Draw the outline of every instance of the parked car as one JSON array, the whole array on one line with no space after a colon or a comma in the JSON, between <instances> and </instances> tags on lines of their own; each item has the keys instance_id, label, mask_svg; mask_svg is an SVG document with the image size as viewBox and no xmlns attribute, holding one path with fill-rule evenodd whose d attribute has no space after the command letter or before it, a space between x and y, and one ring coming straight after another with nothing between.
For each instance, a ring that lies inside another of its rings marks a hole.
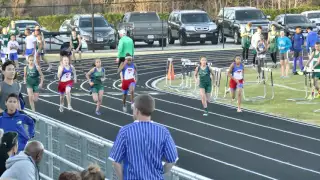
<instances>
[{"instance_id":1,"label":"parked car","mask_svg":"<svg viewBox=\"0 0 320 180\"><path fill-rule=\"evenodd\" d=\"M270 21L268 20L271 16L266 16L260 9L253 7L227 7L225 8L220 10L219 14L218 14L216 23L217 23L219 31L219 41L222 42L226 40L226 37L233 38L236 44L240 44L241 40L241 34L240 30L244 27L245 27L247 23L252 22L252 28L254 33L259 25L260 26L262 27L262 32L266 38L269 31L269 25ZM224 34L224 40L222 37L222 31Z\"/></svg>"},{"instance_id":2,"label":"parked car","mask_svg":"<svg viewBox=\"0 0 320 180\"><path fill-rule=\"evenodd\" d=\"M320 33L320 11L305 11L307 12L302 12L301 14L307 17L311 22L316 24L318 30Z\"/></svg>"},{"instance_id":3,"label":"parked car","mask_svg":"<svg viewBox=\"0 0 320 180\"><path fill-rule=\"evenodd\" d=\"M201 44L205 44L206 41L211 41L212 44L218 44L218 31L217 26L211 19L205 11L199 10L183 10L181 11L174 11L169 15L168 22L168 40L169 44L174 44L175 40L179 39L181 45L185 45L189 42L193 42L200 41Z\"/></svg>"},{"instance_id":4,"label":"parked car","mask_svg":"<svg viewBox=\"0 0 320 180\"><path fill-rule=\"evenodd\" d=\"M303 34L306 38L307 34L307 31L305 30L309 27L312 27L314 32L315 31L317 32L318 30L315 24L312 23L306 16L299 14L283 14L279 15L275 18L273 23L276 27L277 30L284 30L287 36L292 36L295 32L295 28L299 25L302 29Z\"/></svg>"},{"instance_id":5,"label":"parked car","mask_svg":"<svg viewBox=\"0 0 320 180\"><path fill-rule=\"evenodd\" d=\"M120 29L124 29L127 31L127 35L131 37L132 38L134 42L144 42L150 45L154 44L155 41L159 41L159 45L162 46L166 46L167 39L167 35L166 31L167 27L167 23L162 21L156 12L128 12L123 15L121 22L118 25L117 29L120 30Z\"/></svg>"},{"instance_id":6,"label":"parked car","mask_svg":"<svg viewBox=\"0 0 320 180\"><path fill-rule=\"evenodd\" d=\"M80 34L83 39L86 43L88 47L89 50L93 49L93 47L96 49L105 49L106 46L108 46L112 49L115 49L116 47L115 35L115 31L112 25L108 23L104 16L99 14L95 14L93 18L94 30L94 38L93 40L92 25L92 15L90 14L84 14L80 15L74 15L70 21L65 21L61 26L59 29L60 32L66 32L65 30L71 34L72 29L75 28Z\"/></svg>"}]
</instances>

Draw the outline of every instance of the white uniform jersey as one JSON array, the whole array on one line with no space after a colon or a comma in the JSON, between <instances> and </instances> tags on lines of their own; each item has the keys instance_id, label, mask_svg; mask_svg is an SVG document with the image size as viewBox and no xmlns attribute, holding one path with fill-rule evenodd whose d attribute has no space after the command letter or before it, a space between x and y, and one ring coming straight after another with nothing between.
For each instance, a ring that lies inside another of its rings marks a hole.
<instances>
[{"instance_id":1,"label":"white uniform jersey","mask_svg":"<svg viewBox=\"0 0 320 180\"><path fill-rule=\"evenodd\" d=\"M8 43L8 49L9 53L17 53L17 49L9 49L11 48L15 48L13 47L18 48L19 48L19 45L17 41L11 41L11 39Z\"/></svg>"}]
</instances>

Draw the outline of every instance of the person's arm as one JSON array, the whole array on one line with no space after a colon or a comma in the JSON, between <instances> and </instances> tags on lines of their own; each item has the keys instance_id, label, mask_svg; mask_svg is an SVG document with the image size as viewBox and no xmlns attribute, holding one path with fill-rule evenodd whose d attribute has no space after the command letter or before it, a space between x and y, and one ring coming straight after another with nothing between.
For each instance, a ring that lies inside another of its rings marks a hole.
<instances>
[{"instance_id":1,"label":"person's arm","mask_svg":"<svg viewBox=\"0 0 320 180\"><path fill-rule=\"evenodd\" d=\"M310 55L308 60L306 64L304 69L306 69L308 67L314 56L315 52L311 52L313 53Z\"/></svg>"},{"instance_id":2,"label":"person's arm","mask_svg":"<svg viewBox=\"0 0 320 180\"><path fill-rule=\"evenodd\" d=\"M135 80L137 83L138 79L138 72L137 67L134 63L135 73L134 71L135 75L134 73L135 77Z\"/></svg>"},{"instance_id":3,"label":"person's arm","mask_svg":"<svg viewBox=\"0 0 320 180\"><path fill-rule=\"evenodd\" d=\"M194 76L195 81L196 83L198 79L198 75L199 67L198 65L195 69Z\"/></svg>"},{"instance_id":4,"label":"person's arm","mask_svg":"<svg viewBox=\"0 0 320 180\"><path fill-rule=\"evenodd\" d=\"M78 52L82 44L80 35L77 36L79 44L78 42L78 45L77 50Z\"/></svg>"},{"instance_id":5,"label":"person's arm","mask_svg":"<svg viewBox=\"0 0 320 180\"><path fill-rule=\"evenodd\" d=\"M163 166L165 174L169 172L170 172L171 168L175 165L179 158L178 157L177 147L176 146L173 139L168 130L167 135L164 143L163 154L165 162L164 166Z\"/></svg>"},{"instance_id":6,"label":"person's arm","mask_svg":"<svg viewBox=\"0 0 320 180\"><path fill-rule=\"evenodd\" d=\"M24 82L26 85L27 72L26 68L27 69L26 65L24 68Z\"/></svg>"},{"instance_id":7,"label":"person's arm","mask_svg":"<svg viewBox=\"0 0 320 180\"><path fill-rule=\"evenodd\" d=\"M125 134L123 128L121 128L117 136L113 146L111 149L110 154L108 159L111 160L116 172L116 174L119 180L123 180L123 169L121 163L125 157L126 155L126 143Z\"/></svg>"},{"instance_id":8,"label":"person's arm","mask_svg":"<svg viewBox=\"0 0 320 180\"><path fill-rule=\"evenodd\" d=\"M42 72L40 67L38 66L36 66L37 69L40 75L40 82L39 86L42 87L44 80L44 76Z\"/></svg>"},{"instance_id":9,"label":"person's arm","mask_svg":"<svg viewBox=\"0 0 320 180\"><path fill-rule=\"evenodd\" d=\"M94 68L93 68L87 73L85 74L87 75L85 75L88 81L88 83L91 83L91 78L90 77L94 70Z\"/></svg>"},{"instance_id":10,"label":"person's arm","mask_svg":"<svg viewBox=\"0 0 320 180\"><path fill-rule=\"evenodd\" d=\"M289 38L287 38L286 41L286 48L288 49L292 49L292 40L291 42Z\"/></svg>"},{"instance_id":11,"label":"person's arm","mask_svg":"<svg viewBox=\"0 0 320 180\"><path fill-rule=\"evenodd\" d=\"M24 116L24 120L23 118L24 122L22 122L28 126L28 131L29 139L33 138L35 134L35 121L27 115L22 115Z\"/></svg>"},{"instance_id":12,"label":"person's arm","mask_svg":"<svg viewBox=\"0 0 320 180\"><path fill-rule=\"evenodd\" d=\"M72 40L72 36L71 34L70 40L70 44L69 48L71 49L75 48L73 46Z\"/></svg>"},{"instance_id":13,"label":"person's arm","mask_svg":"<svg viewBox=\"0 0 320 180\"><path fill-rule=\"evenodd\" d=\"M75 67L72 65L71 64L72 71L74 75L74 82L77 83L77 76Z\"/></svg>"},{"instance_id":14,"label":"person's arm","mask_svg":"<svg viewBox=\"0 0 320 180\"><path fill-rule=\"evenodd\" d=\"M232 72L232 71L234 67L234 63L232 63L229 68L228 75L230 79L233 79Z\"/></svg>"},{"instance_id":15,"label":"person's arm","mask_svg":"<svg viewBox=\"0 0 320 180\"><path fill-rule=\"evenodd\" d=\"M60 79L62 75L63 69L63 67L61 66L59 66L57 76L58 79Z\"/></svg>"},{"instance_id":16,"label":"person's arm","mask_svg":"<svg viewBox=\"0 0 320 180\"><path fill-rule=\"evenodd\" d=\"M117 71L117 73L119 73L123 70L124 66L124 64L126 63L122 62L119 67Z\"/></svg>"}]
</instances>

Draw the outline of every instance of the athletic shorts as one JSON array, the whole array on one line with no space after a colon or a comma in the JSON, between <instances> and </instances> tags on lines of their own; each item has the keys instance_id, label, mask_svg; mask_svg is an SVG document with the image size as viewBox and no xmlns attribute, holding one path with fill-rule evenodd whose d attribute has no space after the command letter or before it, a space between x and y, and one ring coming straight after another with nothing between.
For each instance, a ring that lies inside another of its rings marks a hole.
<instances>
[{"instance_id":1,"label":"athletic shorts","mask_svg":"<svg viewBox=\"0 0 320 180\"><path fill-rule=\"evenodd\" d=\"M302 55L302 51L299 52L295 51L294 52L293 57L296 58L303 56Z\"/></svg>"},{"instance_id":2,"label":"athletic shorts","mask_svg":"<svg viewBox=\"0 0 320 180\"><path fill-rule=\"evenodd\" d=\"M320 73L319 72L315 72L313 73L312 74L312 78L316 78L320 79Z\"/></svg>"},{"instance_id":3,"label":"athletic shorts","mask_svg":"<svg viewBox=\"0 0 320 180\"><path fill-rule=\"evenodd\" d=\"M238 82L234 81L236 80L230 79L229 85L230 89L233 89L234 90L238 88L243 88L243 79L239 80L239 84L236 83Z\"/></svg>"},{"instance_id":4,"label":"athletic shorts","mask_svg":"<svg viewBox=\"0 0 320 180\"><path fill-rule=\"evenodd\" d=\"M82 52L82 46L79 47L79 52ZM72 48L72 51L75 51L76 49L77 48Z\"/></svg>"},{"instance_id":5,"label":"athletic shorts","mask_svg":"<svg viewBox=\"0 0 320 180\"><path fill-rule=\"evenodd\" d=\"M127 80L123 80L122 83L122 88L123 94L127 94L129 90L129 89L131 86L135 87L136 83L135 85L135 80L134 79L131 79Z\"/></svg>"},{"instance_id":6,"label":"athletic shorts","mask_svg":"<svg viewBox=\"0 0 320 180\"><path fill-rule=\"evenodd\" d=\"M28 56L33 55L34 48L30 49L26 49L25 54L25 56Z\"/></svg>"},{"instance_id":7,"label":"athletic shorts","mask_svg":"<svg viewBox=\"0 0 320 180\"><path fill-rule=\"evenodd\" d=\"M104 86L101 84L97 85L94 85L91 87L92 93L98 93L99 91L103 91L104 90Z\"/></svg>"},{"instance_id":8,"label":"athletic shorts","mask_svg":"<svg viewBox=\"0 0 320 180\"><path fill-rule=\"evenodd\" d=\"M9 60L13 61L17 61L18 59L18 53L10 53L9 56Z\"/></svg>"},{"instance_id":9,"label":"athletic shorts","mask_svg":"<svg viewBox=\"0 0 320 180\"><path fill-rule=\"evenodd\" d=\"M201 83L199 84L199 88L206 90L205 91L205 93L211 93L212 89L212 85L210 81L209 83Z\"/></svg>"},{"instance_id":10,"label":"athletic shorts","mask_svg":"<svg viewBox=\"0 0 320 180\"><path fill-rule=\"evenodd\" d=\"M68 87L72 88L73 84L74 81L72 80L68 80L70 81L63 82L59 82L58 87L58 91L60 94L64 94L66 90L66 87Z\"/></svg>"},{"instance_id":11,"label":"athletic shorts","mask_svg":"<svg viewBox=\"0 0 320 180\"><path fill-rule=\"evenodd\" d=\"M286 53L279 53L280 57L280 60L289 60L289 57L288 52L284 52Z\"/></svg>"},{"instance_id":12,"label":"athletic shorts","mask_svg":"<svg viewBox=\"0 0 320 180\"><path fill-rule=\"evenodd\" d=\"M39 91L39 84L35 83L37 84L32 84L27 82L27 88L28 88L32 89L34 93L40 92Z\"/></svg>"},{"instance_id":13,"label":"athletic shorts","mask_svg":"<svg viewBox=\"0 0 320 180\"><path fill-rule=\"evenodd\" d=\"M37 51L36 56L44 56L45 53L43 52L38 52Z\"/></svg>"},{"instance_id":14,"label":"athletic shorts","mask_svg":"<svg viewBox=\"0 0 320 180\"><path fill-rule=\"evenodd\" d=\"M118 69L120 65L120 64L125 61L125 57L120 57L119 60L118 65Z\"/></svg>"}]
</instances>

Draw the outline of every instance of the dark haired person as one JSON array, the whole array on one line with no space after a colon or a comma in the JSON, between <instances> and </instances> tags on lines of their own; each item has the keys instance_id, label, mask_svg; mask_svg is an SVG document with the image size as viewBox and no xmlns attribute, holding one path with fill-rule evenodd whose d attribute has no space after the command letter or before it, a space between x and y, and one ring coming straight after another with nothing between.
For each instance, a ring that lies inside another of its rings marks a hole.
<instances>
[{"instance_id":1,"label":"dark haired person","mask_svg":"<svg viewBox=\"0 0 320 180\"><path fill-rule=\"evenodd\" d=\"M251 42L251 44L253 48L253 56L254 54L253 59L253 65L255 68L256 63L257 63L256 59L257 55L257 50L256 52L258 42L260 41L262 33L262 27L260 26L257 27L257 33L256 31L252 37Z\"/></svg>"},{"instance_id":2,"label":"dark haired person","mask_svg":"<svg viewBox=\"0 0 320 180\"><path fill-rule=\"evenodd\" d=\"M279 35L277 31L276 32L276 27L273 23L271 26L271 30L268 34L268 39L267 41L268 45L268 49L272 60L274 64L273 68L274 67L275 69L277 66L277 54L278 48L277 43L277 39Z\"/></svg>"},{"instance_id":3,"label":"dark haired person","mask_svg":"<svg viewBox=\"0 0 320 180\"><path fill-rule=\"evenodd\" d=\"M80 34L77 34L75 30L72 30L72 32L70 40L70 46L72 53L74 62L78 62L77 61L75 54L78 53L79 56L78 61L81 60L81 51L82 45L81 38Z\"/></svg>"},{"instance_id":4,"label":"dark haired person","mask_svg":"<svg viewBox=\"0 0 320 180\"><path fill-rule=\"evenodd\" d=\"M237 112L242 112L241 107L242 92L244 80L244 66L241 62L241 60L240 56L236 56L234 62L232 62L229 68L228 75L230 79L229 86L231 92L231 96L232 100L234 100L236 95L236 90L238 90L237 97L238 102L238 107Z\"/></svg>"},{"instance_id":5,"label":"dark haired person","mask_svg":"<svg viewBox=\"0 0 320 180\"><path fill-rule=\"evenodd\" d=\"M22 151L27 143L29 139L33 138L35 134L35 124L34 120L25 114L18 111L19 102L19 98L16 94L12 93L7 97L6 102L6 110L1 114L0 115L0 128L1 128L6 132L12 131L18 133L18 140L19 144L18 147L18 151ZM26 132L25 125L29 126L28 127L28 132Z\"/></svg>"},{"instance_id":6,"label":"dark haired person","mask_svg":"<svg viewBox=\"0 0 320 180\"><path fill-rule=\"evenodd\" d=\"M301 28L299 25L297 28L296 26L296 33L293 35L292 40L292 46L291 50L293 53L293 67L292 71L294 75L302 75L303 73L301 71L303 71L304 68L303 63L303 47L302 47L304 43L304 39ZM299 61L299 66L301 70L300 72L298 72L296 70L297 61Z\"/></svg>"},{"instance_id":7,"label":"dark haired person","mask_svg":"<svg viewBox=\"0 0 320 180\"><path fill-rule=\"evenodd\" d=\"M60 174L58 180L82 180L81 175L80 177L80 173L76 172L64 172Z\"/></svg>"},{"instance_id":8,"label":"dark haired person","mask_svg":"<svg viewBox=\"0 0 320 180\"><path fill-rule=\"evenodd\" d=\"M134 96L134 92L137 80L137 70L136 65L132 62L133 60L132 56L128 53L127 54L124 62L122 62L118 69L118 73L120 73L120 76L122 81L121 86L122 84L123 98L123 111L126 112L127 110L126 103L126 99L128 92L130 93L131 107L133 110L134 102L133 104Z\"/></svg>"},{"instance_id":9,"label":"dark haired person","mask_svg":"<svg viewBox=\"0 0 320 180\"><path fill-rule=\"evenodd\" d=\"M3 174L6 169L6 162L9 157L14 156L18 151L18 134L15 132L5 132L3 136L1 141L0 148L0 176Z\"/></svg>"},{"instance_id":10,"label":"dark haired person","mask_svg":"<svg viewBox=\"0 0 320 180\"><path fill-rule=\"evenodd\" d=\"M312 27L308 27L307 30L308 33L306 41L306 48L309 55L311 55L311 54L315 49L315 45L318 39L318 37L317 32L314 32Z\"/></svg>"},{"instance_id":11,"label":"dark haired person","mask_svg":"<svg viewBox=\"0 0 320 180\"><path fill-rule=\"evenodd\" d=\"M6 61L2 66L3 81L1 82L0 83L0 113L4 111L6 108L6 107L5 103L8 96L12 93L16 94L18 96L20 93L20 87L18 83L14 81L14 79L16 75L16 71L14 62L10 61ZM19 108L20 110L20 105Z\"/></svg>"},{"instance_id":12,"label":"dark haired person","mask_svg":"<svg viewBox=\"0 0 320 180\"><path fill-rule=\"evenodd\" d=\"M118 134L110 153L109 159L113 161L113 165L118 179L125 180L137 179L142 180L150 180L152 179L163 180L163 174L169 172L178 159L178 155L176 146L170 133L167 128L151 120L151 116L155 108L155 101L149 94L143 94L145 95L140 95L135 98L134 103L133 116L134 122L127 125L121 128ZM162 165L162 161L166 161L164 165Z\"/></svg>"},{"instance_id":13,"label":"dark haired person","mask_svg":"<svg viewBox=\"0 0 320 180\"><path fill-rule=\"evenodd\" d=\"M247 63L249 51L250 46L251 42L251 38L253 34L252 31L251 26L252 28L252 24L250 21L245 27L241 28L241 42L243 51L242 54L243 60L246 64Z\"/></svg>"},{"instance_id":14,"label":"dark haired person","mask_svg":"<svg viewBox=\"0 0 320 180\"><path fill-rule=\"evenodd\" d=\"M197 85L199 85L201 100L204 109L204 113L203 116L208 116L209 113L208 112L207 102L209 102L211 97L212 85L212 81L210 75L212 75L214 74L210 68L207 64L207 60L206 57L200 57L200 66L196 67L194 75L195 81ZM198 78L199 76L199 80L198 82Z\"/></svg>"}]
</instances>

